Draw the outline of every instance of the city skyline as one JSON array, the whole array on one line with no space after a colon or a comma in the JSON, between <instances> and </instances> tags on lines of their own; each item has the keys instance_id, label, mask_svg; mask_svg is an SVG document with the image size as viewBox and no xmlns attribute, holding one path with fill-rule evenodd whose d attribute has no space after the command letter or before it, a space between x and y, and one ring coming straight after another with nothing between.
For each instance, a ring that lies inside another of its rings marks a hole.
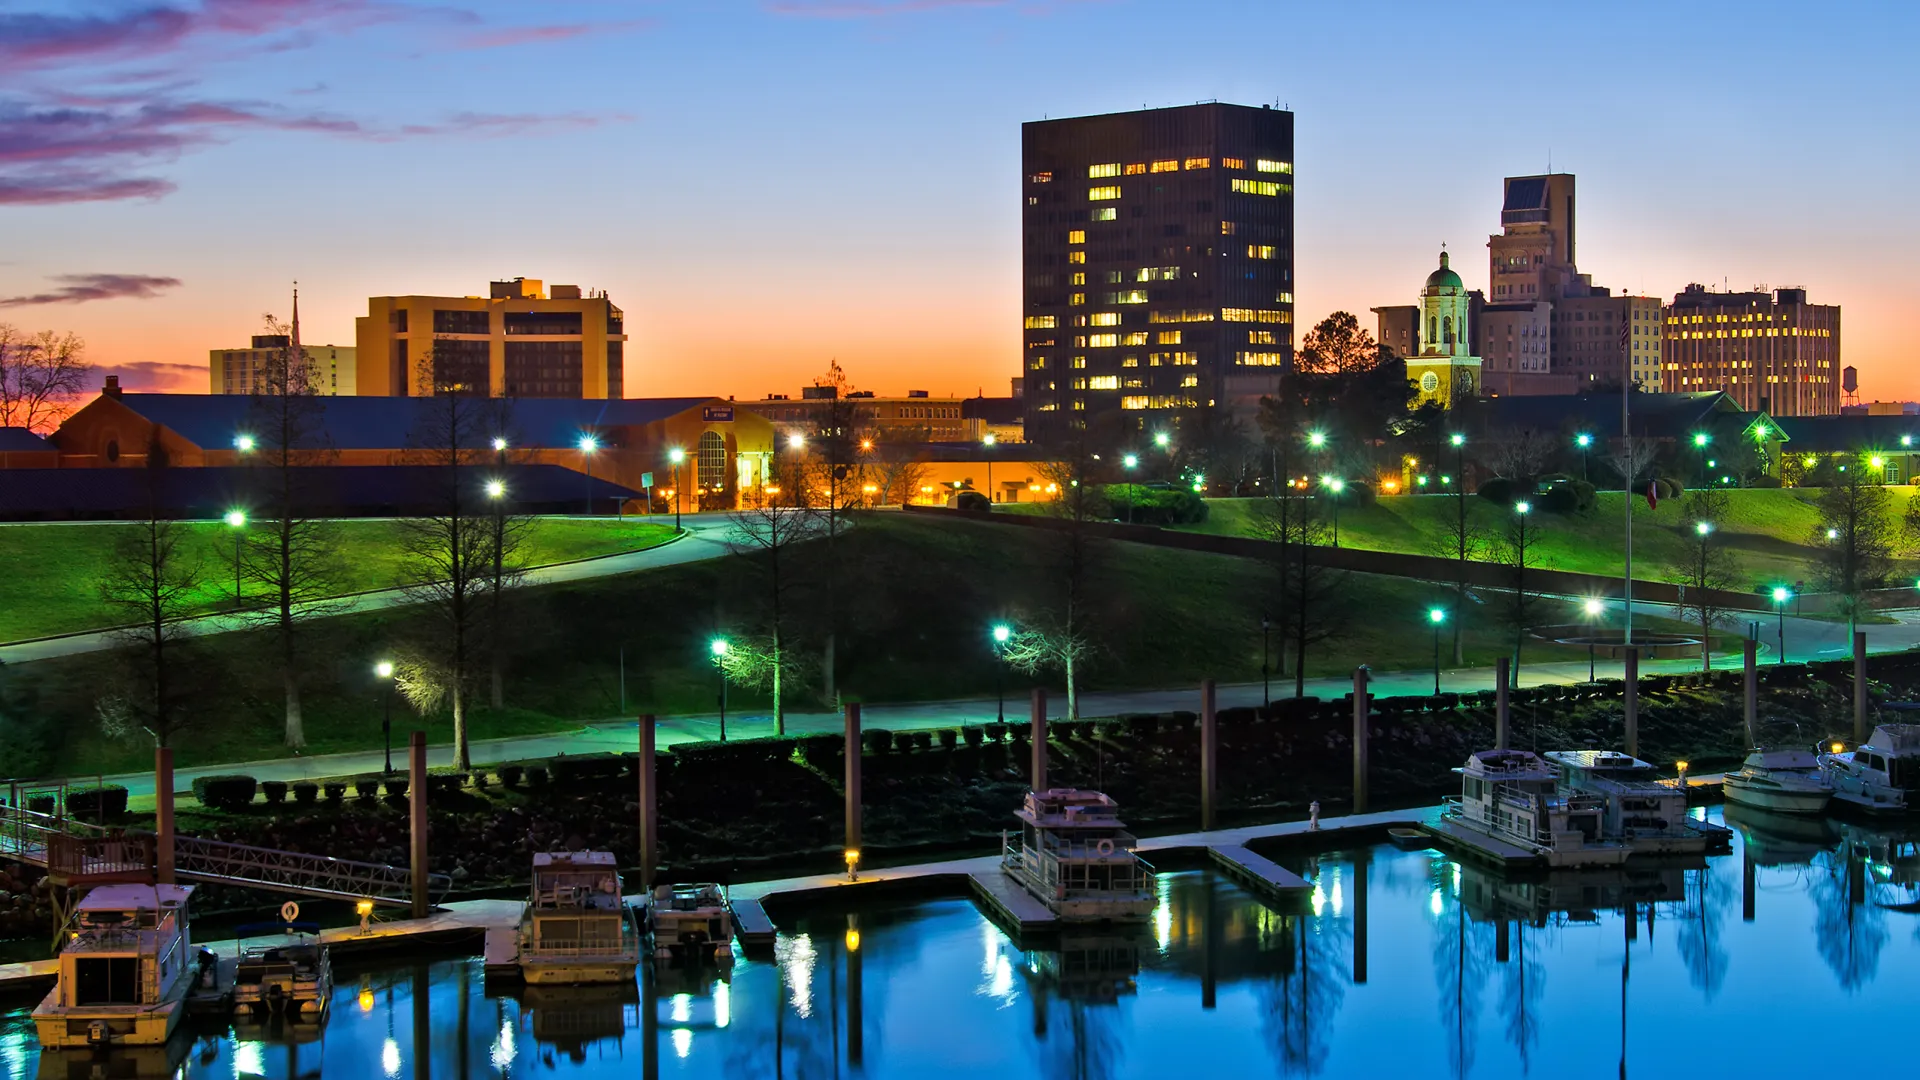
<instances>
[{"instance_id":1,"label":"city skyline","mask_svg":"<svg viewBox=\"0 0 1920 1080\"><path fill-rule=\"evenodd\" d=\"M1331 311L1410 303L1443 241L1468 287L1484 289L1503 176L1563 170L1582 179L1581 268L1616 290L1669 299L1691 282L1731 288L1799 286L1847 309L1846 363L1860 368L1863 399L1920 398L1920 375L1899 370L1900 259L1920 236L1920 210L1862 203L1871 178L1909 173L1916 149L1881 133L1909 129L1920 96L1894 50L1917 20L1906 10L1838 9L1788 34L1753 6L1615 7L1604 21L1576 12L1543 13L1562 49L1547 80L1511 64L1492 6L1469 4L1417 36L1380 33L1424 9L1381 3L1370 14L1235 3L1169 5L1085 2L598 4L562 23L513 23L505 5L434 8L363 0L212 0L141 8L43 1L33 13L0 16L0 56L13 68L0 98L0 197L12 242L0 265L0 321L86 336L93 361L137 388L203 389L207 350L243 345L300 280L305 341L347 345L371 295L475 293L476 282L522 275L606 290L628 316L627 393L639 395L787 393L837 360L857 385L890 393L1003 394L1020 368L1020 124L1029 121L1204 101L1284 105L1297 117L1297 335ZM1771 73L1766 86L1737 83L1696 60L1704 49ZM1237 25L1232 40L1278 41L1276 56L1218 57L1222 23Z\"/></svg>"}]
</instances>

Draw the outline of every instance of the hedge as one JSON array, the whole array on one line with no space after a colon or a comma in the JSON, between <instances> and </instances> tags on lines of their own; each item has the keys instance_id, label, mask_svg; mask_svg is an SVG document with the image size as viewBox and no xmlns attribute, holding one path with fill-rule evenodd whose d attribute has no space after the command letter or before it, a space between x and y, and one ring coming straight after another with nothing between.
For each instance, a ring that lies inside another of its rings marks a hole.
<instances>
[{"instance_id":1,"label":"hedge","mask_svg":"<svg viewBox=\"0 0 1920 1080\"><path fill-rule=\"evenodd\" d=\"M618 778L623 770L624 763L619 755L610 753L594 753L578 755L561 755L550 760L547 767L553 781L561 785L572 786L610 780Z\"/></svg>"},{"instance_id":2,"label":"hedge","mask_svg":"<svg viewBox=\"0 0 1920 1080\"><path fill-rule=\"evenodd\" d=\"M526 771L525 767L519 764L504 764L497 769L497 775L502 785L509 788L515 788L519 786L525 777Z\"/></svg>"},{"instance_id":3,"label":"hedge","mask_svg":"<svg viewBox=\"0 0 1920 1080\"><path fill-rule=\"evenodd\" d=\"M264 801L270 804L278 804L283 803L288 790L288 785L286 781L269 780L261 782L259 786Z\"/></svg>"},{"instance_id":4,"label":"hedge","mask_svg":"<svg viewBox=\"0 0 1920 1080\"><path fill-rule=\"evenodd\" d=\"M239 774L220 774L197 778L191 785L196 798L203 806L221 810L238 810L251 803L259 785L253 776Z\"/></svg>"},{"instance_id":5,"label":"hedge","mask_svg":"<svg viewBox=\"0 0 1920 1080\"><path fill-rule=\"evenodd\" d=\"M290 786L297 804L310 805L316 802L320 790L316 783L309 781L297 781Z\"/></svg>"},{"instance_id":6,"label":"hedge","mask_svg":"<svg viewBox=\"0 0 1920 1080\"><path fill-rule=\"evenodd\" d=\"M129 794L123 785L108 784L97 788L72 790L66 794L66 812L73 817L115 818L125 813Z\"/></svg>"},{"instance_id":7,"label":"hedge","mask_svg":"<svg viewBox=\"0 0 1920 1080\"><path fill-rule=\"evenodd\" d=\"M869 753L877 755L890 753L894 749L895 737L891 730L880 728L876 728L863 732L863 738L864 746Z\"/></svg>"}]
</instances>

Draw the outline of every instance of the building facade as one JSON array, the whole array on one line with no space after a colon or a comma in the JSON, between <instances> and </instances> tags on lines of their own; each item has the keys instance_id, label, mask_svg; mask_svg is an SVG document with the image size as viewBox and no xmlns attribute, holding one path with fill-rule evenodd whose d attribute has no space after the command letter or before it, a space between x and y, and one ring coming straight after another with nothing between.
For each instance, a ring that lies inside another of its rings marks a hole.
<instances>
[{"instance_id":1,"label":"building facade","mask_svg":"<svg viewBox=\"0 0 1920 1080\"><path fill-rule=\"evenodd\" d=\"M1023 326L1027 438L1042 443L1088 432L1115 440L1175 422L1181 410L1224 407L1250 410L1291 364L1293 345L1293 115L1288 111L1214 103L1023 124Z\"/></svg>"},{"instance_id":2,"label":"building facade","mask_svg":"<svg viewBox=\"0 0 1920 1080\"><path fill-rule=\"evenodd\" d=\"M1624 371L1642 391L1660 392L1663 385L1661 368L1662 304L1656 297L1611 296L1609 290L1589 286L1584 295L1563 297L1553 308L1553 339L1557 344L1555 370L1573 377L1577 384L1618 384Z\"/></svg>"},{"instance_id":3,"label":"building facade","mask_svg":"<svg viewBox=\"0 0 1920 1080\"><path fill-rule=\"evenodd\" d=\"M854 411L857 430L863 435L892 440L905 439L922 442L957 442L980 438L986 429L982 421L965 416L961 397L932 397L925 391L909 391L905 397L884 397L856 390L845 397L844 404ZM784 433L808 433L817 429L826 413L842 402L834 386L805 387L797 398L775 394L758 401L742 402L742 406L768 419Z\"/></svg>"},{"instance_id":4,"label":"building facade","mask_svg":"<svg viewBox=\"0 0 1920 1080\"><path fill-rule=\"evenodd\" d=\"M441 388L494 397L614 399L624 398L624 316L605 294L584 294L578 286L554 285L549 296L540 280L520 278L492 283L487 297L390 296L369 298L369 315L356 319L357 393L372 396L422 396Z\"/></svg>"},{"instance_id":5,"label":"building facade","mask_svg":"<svg viewBox=\"0 0 1920 1080\"><path fill-rule=\"evenodd\" d=\"M1472 301L1460 277L1450 267L1447 252L1440 252L1438 268L1429 275L1422 290L1418 324L1419 349L1406 359L1408 377L1417 385L1420 403L1434 402L1449 408L1456 396L1478 396L1480 389L1482 360L1471 352Z\"/></svg>"},{"instance_id":6,"label":"building facade","mask_svg":"<svg viewBox=\"0 0 1920 1080\"><path fill-rule=\"evenodd\" d=\"M1839 414L1841 407L1840 306L1808 304L1805 289L1787 288L1771 292L1717 293L1691 283L1664 309L1663 374L1668 390L1723 390L1746 408L1785 417Z\"/></svg>"},{"instance_id":7,"label":"building facade","mask_svg":"<svg viewBox=\"0 0 1920 1080\"><path fill-rule=\"evenodd\" d=\"M1377 318L1376 340L1379 344L1391 350L1394 356L1403 358L1416 354L1419 346L1419 326L1421 311L1419 305L1396 305L1370 308Z\"/></svg>"},{"instance_id":8,"label":"building facade","mask_svg":"<svg viewBox=\"0 0 1920 1080\"><path fill-rule=\"evenodd\" d=\"M248 394L267 389L261 377L262 367L276 361L292 344L288 335L254 335L248 348L213 349L209 351L210 394ZM314 393L330 396L353 396L357 391L357 348L348 346L302 344L301 348L314 381Z\"/></svg>"}]
</instances>

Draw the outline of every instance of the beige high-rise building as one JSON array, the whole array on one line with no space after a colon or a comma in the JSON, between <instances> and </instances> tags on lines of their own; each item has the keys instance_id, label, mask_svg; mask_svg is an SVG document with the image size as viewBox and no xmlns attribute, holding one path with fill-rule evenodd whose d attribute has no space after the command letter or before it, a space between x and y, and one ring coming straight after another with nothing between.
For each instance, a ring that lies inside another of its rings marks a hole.
<instances>
[{"instance_id":1,"label":"beige high-rise building","mask_svg":"<svg viewBox=\"0 0 1920 1080\"><path fill-rule=\"evenodd\" d=\"M1808 304L1805 289L1785 288L1771 292L1717 293L1691 283L1664 310L1663 363L1666 389L1676 391L1725 391L1745 409L1786 417L1837 414L1841 408L1840 306Z\"/></svg>"},{"instance_id":2,"label":"beige high-rise building","mask_svg":"<svg viewBox=\"0 0 1920 1080\"><path fill-rule=\"evenodd\" d=\"M356 319L357 389L360 395L421 396L449 388L465 393L533 398L624 398L624 315L604 293L584 294L578 286L554 285L550 296L537 278L492 282L487 297L386 296L369 298L369 315Z\"/></svg>"},{"instance_id":3,"label":"beige high-rise building","mask_svg":"<svg viewBox=\"0 0 1920 1080\"><path fill-rule=\"evenodd\" d=\"M1552 312L1554 340L1557 346L1554 370L1573 377L1578 388L1599 384L1618 385L1624 372L1644 392L1662 391L1661 367L1662 305L1658 298L1610 295L1608 290L1595 288L1583 296L1562 298Z\"/></svg>"},{"instance_id":4,"label":"beige high-rise building","mask_svg":"<svg viewBox=\"0 0 1920 1080\"><path fill-rule=\"evenodd\" d=\"M261 368L292 346L288 335L255 335L247 348L214 349L209 351L210 394L248 394L267 389L261 381ZM356 392L357 370L356 347L302 344L301 350L310 366L316 394L330 396L353 396Z\"/></svg>"}]
</instances>

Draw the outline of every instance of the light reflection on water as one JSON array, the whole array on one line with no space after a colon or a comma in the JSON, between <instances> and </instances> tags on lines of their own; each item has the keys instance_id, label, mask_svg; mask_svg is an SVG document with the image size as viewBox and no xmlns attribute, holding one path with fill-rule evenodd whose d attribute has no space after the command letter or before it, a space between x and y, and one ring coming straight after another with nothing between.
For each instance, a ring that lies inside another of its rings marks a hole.
<instances>
[{"instance_id":1,"label":"light reflection on water","mask_svg":"<svg viewBox=\"0 0 1920 1080\"><path fill-rule=\"evenodd\" d=\"M554 1074L660 1077L1169 1077L1204 1067L1246 1076L1553 1077L1668 1075L1679 1062L1710 1060L1716 1070L1767 1076L1832 1067L1828 1019L1845 1014L1850 1030L1901 1030L1920 983L1920 836L1734 813L1741 834L1733 855L1687 865L1509 881L1430 853L1381 848L1292 861L1315 885L1295 912L1275 911L1210 873L1160 874L1154 915L1139 931L1076 931L1048 949L1023 950L961 899L905 902L808 917L765 959L741 958L728 972L667 970L645 989L534 988L516 998L487 995L477 959L359 969L342 963L331 1021L321 1038L230 1032L183 1046L184 1060L118 1066L101 1075L161 1075L238 1080L505 1078ZM35 1052L23 1009L0 1018L0 1080L88 1078L93 1064Z\"/></svg>"}]
</instances>

